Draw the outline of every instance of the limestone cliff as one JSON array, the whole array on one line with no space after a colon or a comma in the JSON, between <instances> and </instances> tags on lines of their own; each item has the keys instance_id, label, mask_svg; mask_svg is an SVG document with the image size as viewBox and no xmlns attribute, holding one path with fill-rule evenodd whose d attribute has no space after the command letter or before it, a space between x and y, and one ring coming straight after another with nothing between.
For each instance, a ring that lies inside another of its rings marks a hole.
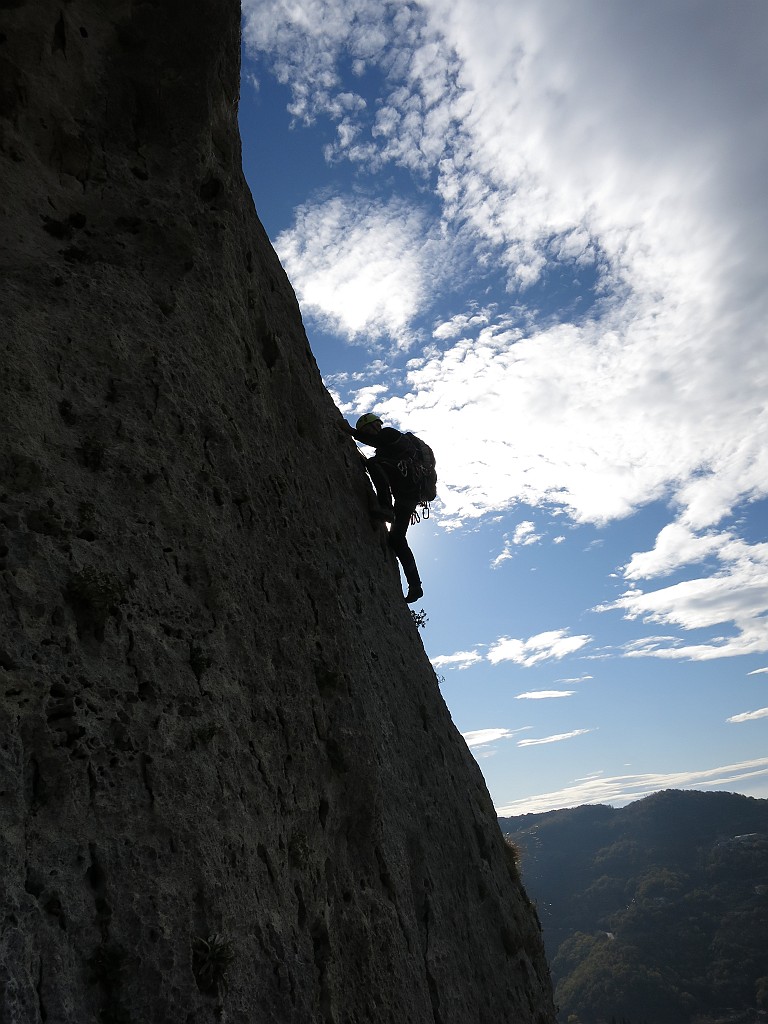
<instances>
[{"instance_id":1,"label":"limestone cliff","mask_svg":"<svg viewBox=\"0 0 768 1024\"><path fill-rule=\"evenodd\" d=\"M553 1021L554 1013L537 920L506 852L481 775L449 716L400 589L397 570L365 513L367 486L352 441L343 434L307 343L294 295L257 218L242 175L237 120L240 6L228 0L0 0L0 353L0 1020L5 1024L190 1024L196 1022L458 1024Z\"/></svg>"}]
</instances>

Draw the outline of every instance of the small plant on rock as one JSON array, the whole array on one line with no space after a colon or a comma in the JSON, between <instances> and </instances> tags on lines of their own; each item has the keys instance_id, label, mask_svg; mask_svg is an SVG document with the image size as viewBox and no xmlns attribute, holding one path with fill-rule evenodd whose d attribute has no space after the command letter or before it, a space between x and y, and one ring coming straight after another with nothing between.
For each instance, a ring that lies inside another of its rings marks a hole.
<instances>
[{"instance_id":1,"label":"small plant on rock","mask_svg":"<svg viewBox=\"0 0 768 1024\"><path fill-rule=\"evenodd\" d=\"M226 941L219 933L214 933L207 938L197 937L193 940L193 971L199 988L203 993L214 994L226 990L225 975L227 968L234 958L234 953L231 942Z\"/></svg>"},{"instance_id":2,"label":"small plant on rock","mask_svg":"<svg viewBox=\"0 0 768 1024\"><path fill-rule=\"evenodd\" d=\"M411 614L415 624L416 624L417 628L425 628L427 622L429 621L425 610L423 608L417 612L411 609Z\"/></svg>"}]
</instances>

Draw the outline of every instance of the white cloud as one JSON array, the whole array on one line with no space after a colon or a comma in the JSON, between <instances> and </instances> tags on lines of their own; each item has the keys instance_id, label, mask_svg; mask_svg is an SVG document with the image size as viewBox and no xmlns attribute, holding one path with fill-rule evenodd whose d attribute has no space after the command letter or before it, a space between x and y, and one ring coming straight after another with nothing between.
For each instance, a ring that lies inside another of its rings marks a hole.
<instances>
[{"instance_id":1,"label":"white cloud","mask_svg":"<svg viewBox=\"0 0 768 1024\"><path fill-rule=\"evenodd\" d=\"M741 723L758 719L768 717L768 708L763 708L750 712L746 712L730 717L726 720L729 723Z\"/></svg>"},{"instance_id":2,"label":"white cloud","mask_svg":"<svg viewBox=\"0 0 768 1024\"><path fill-rule=\"evenodd\" d=\"M512 544L509 539L505 538L504 542L504 546L501 552L491 561L490 565L492 569L496 569L506 561L513 558Z\"/></svg>"},{"instance_id":3,"label":"white cloud","mask_svg":"<svg viewBox=\"0 0 768 1024\"><path fill-rule=\"evenodd\" d=\"M519 733L530 727L525 727L525 729L520 728L513 730L502 728L492 728L470 731L462 734L467 744L471 748L483 747L502 739L508 739L513 737Z\"/></svg>"},{"instance_id":4,"label":"white cloud","mask_svg":"<svg viewBox=\"0 0 768 1024\"><path fill-rule=\"evenodd\" d=\"M576 692L571 690L566 691L554 690L539 690L537 691L530 691L522 693L516 695L516 699L548 699L570 697Z\"/></svg>"},{"instance_id":5,"label":"white cloud","mask_svg":"<svg viewBox=\"0 0 768 1024\"><path fill-rule=\"evenodd\" d=\"M342 53L353 58L356 74L360 75L368 61L376 62L391 37L384 21L394 5L386 0L346 0L343 4L335 0L242 0L245 46L252 55L261 52L270 54L270 63L279 81L291 87L292 99L288 110L299 120L309 125L321 114L338 119L347 111L366 109L363 99L344 88L336 65ZM400 29L404 41L410 36L401 20Z\"/></svg>"},{"instance_id":6,"label":"white cloud","mask_svg":"<svg viewBox=\"0 0 768 1024\"><path fill-rule=\"evenodd\" d=\"M444 340L457 338L464 332L489 323L489 311L479 311L473 314L457 314L447 321L438 323L433 330L432 336L439 340Z\"/></svg>"},{"instance_id":7,"label":"white cloud","mask_svg":"<svg viewBox=\"0 0 768 1024\"><path fill-rule=\"evenodd\" d=\"M277 245L305 312L347 337L413 345L419 319L430 321L434 341L413 363L401 391L392 389L382 411L433 440L440 470L441 523L449 528L520 503L566 509L575 522L607 523L657 499L667 499L677 512L650 551L634 553L624 572L630 583L670 574L696 563L702 576L646 593L637 586L606 609L688 630L732 623L722 637L688 645L650 638L629 652L665 658L706 659L768 650L764 545L747 545L719 525L735 507L768 495L768 374L764 326L768 319L768 201L768 110L764 53L768 5L742 2L737 19L721 0L648 0L641 4L520 0L510 7L491 0L425 0L413 6L387 0L244 0L245 37L249 52L267 54L280 80L292 88L291 110L299 121L328 116L340 129L327 152L330 160L348 159L367 171L395 163L414 172L440 208L346 197L307 203ZM484 267L502 268L511 290L507 309L476 297L464 311L434 322L440 289L467 285L466 253L472 250L475 275ZM531 288L550 273L569 278L575 303L554 317L537 315ZM375 68L383 85L374 103L363 100L363 72ZM339 68L351 59L355 82L344 82ZM511 556L507 545L493 565Z\"/></svg>"},{"instance_id":8,"label":"white cloud","mask_svg":"<svg viewBox=\"0 0 768 1024\"><path fill-rule=\"evenodd\" d=\"M535 531L535 526L533 522L529 521L523 521L518 524L513 532L512 542L517 545L525 546L537 543L541 538Z\"/></svg>"},{"instance_id":9,"label":"white cloud","mask_svg":"<svg viewBox=\"0 0 768 1024\"><path fill-rule=\"evenodd\" d=\"M629 580L645 579L668 574L680 567L700 562L717 554L724 542L733 539L727 534L708 532L698 536L686 523L674 522L664 527L657 536L654 548L650 551L633 554L631 559L624 571L624 577Z\"/></svg>"},{"instance_id":10,"label":"white cloud","mask_svg":"<svg viewBox=\"0 0 768 1024\"><path fill-rule=\"evenodd\" d=\"M768 674L768 667L760 668L747 673L748 676L762 674Z\"/></svg>"},{"instance_id":11,"label":"white cloud","mask_svg":"<svg viewBox=\"0 0 768 1024\"><path fill-rule=\"evenodd\" d=\"M536 739L526 739L518 741L517 746L523 747L561 742L567 740L592 732L592 729L580 729L569 732Z\"/></svg>"},{"instance_id":12,"label":"white cloud","mask_svg":"<svg viewBox=\"0 0 768 1024\"><path fill-rule=\"evenodd\" d=\"M353 404L353 409L360 410L361 414L373 410L383 395L387 394L388 388L386 385L372 384L352 392Z\"/></svg>"},{"instance_id":13,"label":"white cloud","mask_svg":"<svg viewBox=\"0 0 768 1024\"><path fill-rule=\"evenodd\" d=\"M554 326L521 339L514 330L491 323L476 335L432 354L407 374L408 397L392 396L388 412L400 422L419 415L434 439L441 469L441 496L448 514L470 519L521 501L534 506L562 503L575 521L601 523L627 516L644 503L678 492L678 501L695 503L686 508L688 545L686 551L698 560L717 551L718 535L695 537L693 524L716 520L746 496L765 489L768 476L768 411L754 411L768 382L768 372L743 384L749 394L741 405L733 370L723 370L719 383L706 387L693 376L714 356L698 349L693 330L687 336L693 347L685 351L683 323L667 324L675 342L662 335L663 309L642 309L638 302L590 323ZM632 578L661 567L662 557L668 557L667 572L674 568L670 552L657 552L654 558L635 556L629 568ZM709 491L688 486L706 463ZM733 452L742 448L743 472L735 472Z\"/></svg>"},{"instance_id":14,"label":"white cloud","mask_svg":"<svg viewBox=\"0 0 768 1024\"><path fill-rule=\"evenodd\" d=\"M548 659L560 659L579 650L591 641L591 637L586 635L569 636L566 628L540 633L525 640L503 637L496 641L488 651L487 659L494 664L504 661L510 661L528 667Z\"/></svg>"},{"instance_id":15,"label":"white cloud","mask_svg":"<svg viewBox=\"0 0 768 1024\"><path fill-rule=\"evenodd\" d=\"M602 7L589 16L567 4L520 0L511 11L492 0L427 0L418 7L367 0L245 0L245 41L252 52L267 52L281 79L292 87L297 117L351 118L333 153L374 166L376 160L437 173L446 242L430 260L419 244L426 226L423 216L409 207L355 209L337 217L339 200L304 210L279 247L305 308L352 336L388 334L406 344L412 318L430 305L431 273L462 236L471 235L490 260L496 251L514 283L532 283L554 262L597 266L602 286L597 318L537 331L518 347L511 332L469 342L432 359L416 384L415 401L433 410L435 436L465 436L465 451L441 453L449 515L470 516L506 506L514 499L563 502L580 521L605 522L673 489L693 525L715 524L740 497L765 493L768 463L764 346L767 206L762 185L768 173L765 121L765 67L760 47L768 17L762 5L742 5L737 27L728 6L702 0ZM384 82L376 111L342 84L339 68L348 57L379 67ZM443 338L471 325L472 312L448 320ZM514 411L503 443L493 421ZM476 374L467 398L466 360Z\"/></svg>"},{"instance_id":16,"label":"white cloud","mask_svg":"<svg viewBox=\"0 0 768 1024\"><path fill-rule=\"evenodd\" d=\"M621 806L665 789L722 789L737 785L743 792L746 779L762 779L763 795L768 793L765 780L768 775L768 757L710 769L586 779L578 784L557 791L508 802L496 808L498 816L512 816L598 803Z\"/></svg>"},{"instance_id":17,"label":"white cloud","mask_svg":"<svg viewBox=\"0 0 768 1024\"><path fill-rule=\"evenodd\" d=\"M476 651L461 651L450 655L439 655L431 659L432 665L436 668L441 668L448 667L463 670L483 660L482 656Z\"/></svg>"},{"instance_id":18,"label":"white cloud","mask_svg":"<svg viewBox=\"0 0 768 1024\"><path fill-rule=\"evenodd\" d=\"M654 591L645 591L633 586L615 601L599 607L598 611L623 610L626 618L681 626L685 630L701 629L733 623L736 630L729 636L717 637L705 643L687 645L673 638L648 637L627 647L628 656L651 656L665 658L703 660L768 651L768 620L764 612L768 604L768 544L748 544L730 534L720 534L715 555L722 568L712 576L685 580ZM672 558L648 559L645 563L635 555L630 565L645 564L644 574L651 571L666 572Z\"/></svg>"},{"instance_id":19,"label":"white cloud","mask_svg":"<svg viewBox=\"0 0 768 1024\"><path fill-rule=\"evenodd\" d=\"M288 275L295 284L301 308L328 328L342 333L353 340L363 338L368 342L387 336L405 348L413 341L410 325L415 315L450 264L450 254L442 251L445 244L426 222L423 213L397 199L380 202L358 198L334 198L298 208L292 229L281 232L274 244Z\"/></svg>"},{"instance_id":20,"label":"white cloud","mask_svg":"<svg viewBox=\"0 0 768 1024\"><path fill-rule=\"evenodd\" d=\"M556 682L566 684L571 684L583 682L588 681L593 679L593 675L584 675L577 677L563 678L556 680Z\"/></svg>"}]
</instances>

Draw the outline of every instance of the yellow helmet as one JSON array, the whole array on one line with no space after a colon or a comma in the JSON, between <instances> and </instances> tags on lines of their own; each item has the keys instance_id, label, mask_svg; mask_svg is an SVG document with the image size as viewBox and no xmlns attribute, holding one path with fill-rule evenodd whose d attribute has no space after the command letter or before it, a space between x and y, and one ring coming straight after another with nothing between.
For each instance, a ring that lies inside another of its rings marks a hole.
<instances>
[{"instance_id":1,"label":"yellow helmet","mask_svg":"<svg viewBox=\"0 0 768 1024\"><path fill-rule=\"evenodd\" d=\"M356 429L360 430L375 422L381 423L381 419L375 414L369 413L361 416L356 423Z\"/></svg>"}]
</instances>

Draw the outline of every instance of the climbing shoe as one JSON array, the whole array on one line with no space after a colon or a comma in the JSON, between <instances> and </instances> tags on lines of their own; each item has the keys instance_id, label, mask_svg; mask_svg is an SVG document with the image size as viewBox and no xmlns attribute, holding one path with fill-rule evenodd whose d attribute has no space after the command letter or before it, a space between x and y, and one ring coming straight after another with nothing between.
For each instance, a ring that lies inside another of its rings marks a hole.
<instances>
[{"instance_id":1,"label":"climbing shoe","mask_svg":"<svg viewBox=\"0 0 768 1024\"><path fill-rule=\"evenodd\" d=\"M391 509L380 507L371 511L371 516L375 521L392 523L394 520L394 510L390 508Z\"/></svg>"},{"instance_id":2,"label":"climbing shoe","mask_svg":"<svg viewBox=\"0 0 768 1024\"><path fill-rule=\"evenodd\" d=\"M405 601L410 604L415 602L423 596L423 590L421 584L410 584L409 587L408 592L405 597Z\"/></svg>"}]
</instances>

